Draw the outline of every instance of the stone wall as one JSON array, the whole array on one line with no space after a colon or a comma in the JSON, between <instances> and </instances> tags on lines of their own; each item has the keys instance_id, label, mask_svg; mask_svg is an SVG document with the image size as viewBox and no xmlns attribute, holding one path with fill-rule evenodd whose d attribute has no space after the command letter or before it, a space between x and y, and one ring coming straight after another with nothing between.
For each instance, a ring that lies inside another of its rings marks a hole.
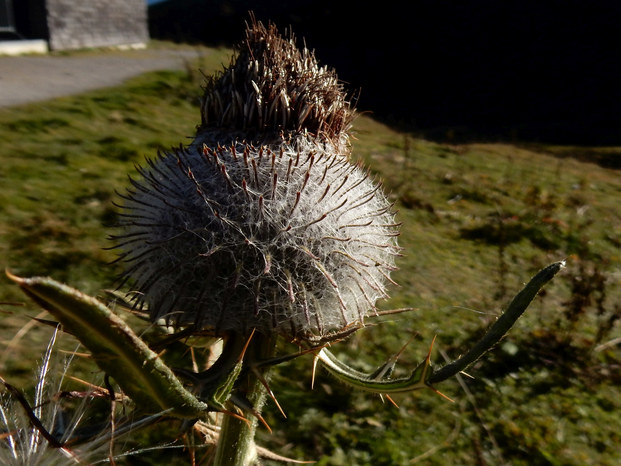
<instances>
[{"instance_id":1,"label":"stone wall","mask_svg":"<svg viewBox=\"0 0 621 466\"><path fill-rule=\"evenodd\" d=\"M50 50L61 50L96 47L143 44L149 40L147 20L147 5L145 0L46 0Z\"/></svg>"}]
</instances>

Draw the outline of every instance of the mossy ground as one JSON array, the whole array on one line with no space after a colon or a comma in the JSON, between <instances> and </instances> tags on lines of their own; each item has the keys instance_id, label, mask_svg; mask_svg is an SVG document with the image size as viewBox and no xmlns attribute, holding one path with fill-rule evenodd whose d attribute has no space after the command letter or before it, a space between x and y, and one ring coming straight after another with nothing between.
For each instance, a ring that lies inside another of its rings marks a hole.
<instances>
[{"instance_id":1,"label":"mossy ground","mask_svg":"<svg viewBox=\"0 0 621 466\"><path fill-rule=\"evenodd\" d=\"M259 432L260 443L282 454L327 465L466 464L617 464L621 459L619 449L621 383L618 321L621 311L621 174L600 164L620 156L618 148L549 147L544 145L485 143L455 145L430 142L390 128L363 115L354 122L354 153L380 178L396 203L403 226L400 241L404 254L393 277L398 283L384 309L412 307L413 311L379 319L333 350L362 370L372 370L413 337L396 370L414 367L425 355L434 336L438 336L432 357L437 364L459 355L493 321L513 295L544 264L567 258L567 267L545 290L495 351L469 370L469 374L436 387L456 402L452 403L430 391L394 397L398 408L371 395L349 390L319 370L314 391L310 390L311 357L300 357L275 373L271 385L289 418L283 419L269 403L264 414L275 433ZM166 71L145 74L115 88L0 111L0 265L20 275L48 275L92 295L114 286L118 270L106 239L116 219L115 190L123 191L136 163L165 149L188 141L199 121L200 74ZM17 385L26 385L49 336L49 329L37 324L23 335L19 333L38 312L7 279L0 281L1 342L8 349L0 354L1 374ZM197 66L208 74L228 62L228 50L214 50ZM169 455L160 451L151 461L171 462ZM282 351L294 351L296 347L283 345ZM127 464L143 464L135 457Z\"/></svg>"}]
</instances>

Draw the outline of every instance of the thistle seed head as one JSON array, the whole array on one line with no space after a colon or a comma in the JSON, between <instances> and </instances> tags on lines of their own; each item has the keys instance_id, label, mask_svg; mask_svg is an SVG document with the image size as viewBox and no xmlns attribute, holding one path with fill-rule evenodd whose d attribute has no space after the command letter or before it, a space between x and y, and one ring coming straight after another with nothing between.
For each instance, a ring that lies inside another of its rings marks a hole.
<instances>
[{"instance_id":1,"label":"thistle seed head","mask_svg":"<svg viewBox=\"0 0 621 466\"><path fill-rule=\"evenodd\" d=\"M192 144L158 156L139 170L141 177L124 196L122 234L116 238L127 266L125 275L132 279L142 303L147 304L153 319L165 318L171 325L210 328L216 333L257 331L280 334L298 340L326 338L345 329L361 326L366 316L375 311L376 300L387 296L385 288L399 250L396 240L398 233L390 203L366 170L348 160L347 132L352 113L334 73L318 66L308 52L298 52L291 40L285 41L271 28L253 23L236 61L219 78L209 81L202 109L203 121ZM243 110L247 104L256 105L252 111Z\"/></svg>"}]
</instances>

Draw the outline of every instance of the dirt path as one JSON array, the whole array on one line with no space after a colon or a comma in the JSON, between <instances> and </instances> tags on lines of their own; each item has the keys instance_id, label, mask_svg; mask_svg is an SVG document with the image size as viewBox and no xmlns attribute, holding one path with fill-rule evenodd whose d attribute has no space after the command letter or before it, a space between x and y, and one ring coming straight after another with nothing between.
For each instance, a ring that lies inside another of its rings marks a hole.
<instances>
[{"instance_id":1,"label":"dirt path","mask_svg":"<svg viewBox=\"0 0 621 466\"><path fill-rule=\"evenodd\" d=\"M205 53L203 48L201 52L193 49L148 49L129 51L116 51L102 54L88 53L63 56L20 56L14 57L0 56L0 107L6 107L63 96L71 95L90 90L116 85L129 78L148 71L167 69L183 69L186 60L198 58L199 53Z\"/></svg>"}]
</instances>

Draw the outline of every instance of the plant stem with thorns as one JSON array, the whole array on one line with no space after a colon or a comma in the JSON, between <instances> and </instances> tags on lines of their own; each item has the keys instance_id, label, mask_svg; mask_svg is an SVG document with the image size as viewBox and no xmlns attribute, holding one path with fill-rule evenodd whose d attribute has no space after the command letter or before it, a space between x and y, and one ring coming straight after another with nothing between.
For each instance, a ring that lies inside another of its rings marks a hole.
<instances>
[{"instance_id":1,"label":"plant stem with thorns","mask_svg":"<svg viewBox=\"0 0 621 466\"><path fill-rule=\"evenodd\" d=\"M122 278L131 282L136 292L135 306L147 308L152 321L175 333L160 340L157 353L105 304L45 277L21 278L8 274L34 301L42 305L93 354L93 359L144 412L181 418L189 422L209 421L214 410L223 415L214 461L215 466L246 466L257 462L257 450L254 439L259 421L269 429L260 412L268 395L275 399L267 383L268 368L291 357L275 357L277 337L296 343L317 356L328 371L345 383L378 394L402 393L425 388L460 373L500 340L540 290L562 267L562 263L553 264L536 275L477 345L458 360L436 371L431 367L431 352L407 378L391 378L396 356L368 375L342 363L322 346L342 339L364 326L366 319L379 315L376 302L388 296L386 290L400 250L396 238L400 232L391 203L367 170L351 162L348 132L354 113L333 70L318 65L311 51L296 49L293 38L283 39L273 27L252 21L230 67L207 82L201 109L201 122L193 142L149 161L122 197L121 233L113 237L125 270ZM173 370L160 356L169 343L195 336L222 338L226 342L220 358L206 370Z\"/></svg>"},{"instance_id":2,"label":"plant stem with thorns","mask_svg":"<svg viewBox=\"0 0 621 466\"><path fill-rule=\"evenodd\" d=\"M261 411L267 396L267 389L258 375L252 369L247 361L270 359L275 353L275 342L273 337L258 334L253 337L246 351L246 361L236 385L236 397L243 398L243 402L248 402L255 414L248 419L242 419L232 416L225 416L222 423L214 461L214 466L243 465L253 464L257 458L257 451L254 439ZM260 375L265 378L267 374L264 372Z\"/></svg>"}]
</instances>

